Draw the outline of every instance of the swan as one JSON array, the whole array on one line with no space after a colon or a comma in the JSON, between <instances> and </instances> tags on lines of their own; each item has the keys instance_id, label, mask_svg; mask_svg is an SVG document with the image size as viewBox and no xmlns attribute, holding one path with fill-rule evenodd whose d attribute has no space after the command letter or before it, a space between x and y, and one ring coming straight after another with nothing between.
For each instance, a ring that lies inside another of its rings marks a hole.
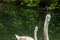
<instances>
[{"instance_id":1,"label":"swan","mask_svg":"<svg viewBox=\"0 0 60 40\"><path fill-rule=\"evenodd\" d=\"M49 40L48 31L48 27L51 17L51 15L49 14L47 14L45 19L44 28L44 40Z\"/></svg>"},{"instance_id":2,"label":"swan","mask_svg":"<svg viewBox=\"0 0 60 40\"><path fill-rule=\"evenodd\" d=\"M37 36L38 26L36 26L34 32L34 39L32 37L26 36L20 36L16 34L15 35L17 39L17 40L37 40Z\"/></svg>"}]
</instances>

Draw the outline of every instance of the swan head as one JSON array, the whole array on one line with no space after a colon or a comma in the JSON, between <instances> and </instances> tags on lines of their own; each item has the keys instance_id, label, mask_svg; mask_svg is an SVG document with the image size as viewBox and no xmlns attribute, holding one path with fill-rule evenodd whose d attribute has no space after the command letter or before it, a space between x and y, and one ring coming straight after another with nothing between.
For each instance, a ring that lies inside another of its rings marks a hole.
<instances>
[{"instance_id":1,"label":"swan head","mask_svg":"<svg viewBox=\"0 0 60 40\"><path fill-rule=\"evenodd\" d=\"M50 22L51 16L50 14L47 14L46 17L47 22Z\"/></svg>"},{"instance_id":2,"label":"swan head","mask_svg":"<svg viewBox=\"0 0 60 40\"><path fill-rule=\"evenodd\" d=\"M36 33L38 30L38 26L36 26L35 29Z\"/></svg>"}]
</instances>

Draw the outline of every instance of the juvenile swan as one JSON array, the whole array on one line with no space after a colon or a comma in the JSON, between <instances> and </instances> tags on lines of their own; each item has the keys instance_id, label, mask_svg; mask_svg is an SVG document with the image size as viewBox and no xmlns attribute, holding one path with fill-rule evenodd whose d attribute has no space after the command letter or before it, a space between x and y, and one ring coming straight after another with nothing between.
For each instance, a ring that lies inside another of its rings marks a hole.
<instances>
[{"instance_id":1,"label":"juvenile swan","mask_svg":"<svg viewBox=\"0 0 60 40\"><path fill-rule=\"evenodd\" d=\"M15 35L17 39L17 40L37 40L37 36L38 26L36 26L34 32L34 39L32 37L24 36L19 36L15 34Z\"/></svg>"},{"instance_id":2,"label":"juvenile swan","mask_svg":"<svg viewBox=\"0 0 60 40\"><path fill-rule=\"evenodd\" d=\"M52 15L48 14L47 13L44 25L44 40L49 40L48 31L48 27L51 17L51 16Z\"/></svg>"}]
</instances>

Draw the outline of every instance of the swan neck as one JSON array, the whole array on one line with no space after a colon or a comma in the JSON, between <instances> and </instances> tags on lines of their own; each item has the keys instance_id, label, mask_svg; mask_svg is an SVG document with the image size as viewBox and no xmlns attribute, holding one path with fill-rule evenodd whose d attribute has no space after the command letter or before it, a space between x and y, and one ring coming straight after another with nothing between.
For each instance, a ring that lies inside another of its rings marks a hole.
<instances>
[{"instance_id":1,"label":"swan neck","mask_svg":"<svg viewBox=\"0 0 60 40\"><path fill-rule=\"evenodd\" d=\"M34 33L34 39L37 40L37 32L35 28Z\"/></svg>"},{"instance_id":2,"label":"swan neck","mask_svg":"<svg viewBox=\"0 0 60 40\"><path fill-rule=\"evenodd\" d=\"M45 20L44 27L44 40L49 40L48 32L48 28L49 22Z\"/></svg>"}]
</instances>

